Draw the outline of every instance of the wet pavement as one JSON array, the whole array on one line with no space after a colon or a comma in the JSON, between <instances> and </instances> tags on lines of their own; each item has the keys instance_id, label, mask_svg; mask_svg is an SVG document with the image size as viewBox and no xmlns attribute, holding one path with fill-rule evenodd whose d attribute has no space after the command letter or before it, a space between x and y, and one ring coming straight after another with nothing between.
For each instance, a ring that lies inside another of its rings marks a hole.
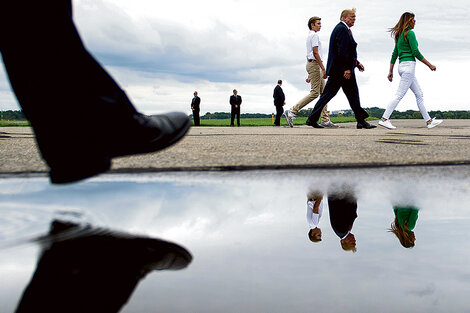
<instances>
[{"instance_id":1,"label":"wet pavement","mask_svg":"<svg viewBox=\"0 0 470 313\"><path fill-rule=\"evenodd\" d=\"M63 186L51 186L45 177L34 178L28 177L0 179L0 277L0 300L3 312L12 312L36 269L40 246L31 240L47 234L52 221L57 219L175 242L188 249L194 258L186 269L174 271L152 271L140 282L121 312L309 312L314 309L321 312L465 312L468 308L467 294L470 289L469 245L466 238L470 217L470 166L425 166L415 167L348 169L314 169L274 171L166 173L103 175L80 183ZM404 248L396 235L388 231L397 215L396 209L416 208L414 219L408 221L415 240L413 248ZM308 238L307 197L311 191L322 194L322 214L318 226L322 232L321 242L313 242ZM350 215L347 231L355 237L355 252L343 249L339 235L341 221ZM346 199L346 205L337 204ZM117 253L115 263L120 260Z\"/></svg>"}]
</instances>

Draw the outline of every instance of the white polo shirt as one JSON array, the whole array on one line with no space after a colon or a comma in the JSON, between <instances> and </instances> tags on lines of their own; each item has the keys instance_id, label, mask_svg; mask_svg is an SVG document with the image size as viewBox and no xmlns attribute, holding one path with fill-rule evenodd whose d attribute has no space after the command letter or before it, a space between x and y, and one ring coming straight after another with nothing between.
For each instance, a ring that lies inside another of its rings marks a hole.
<instances>
[{"instance_id":1,"label":"white polo shirt","mask_svg":"<svg viewBox=\"0 0 470 313\"><path fill-rule=\"evenodd\" d=\"M313 47L318 47L318 53L322 61L323 57L322 46L318 35L316 31L310 30L306 43L307 51L307 59L310 60L314 60L315 58L313 54Z\"/></svg>"},{"instance_id":2,"label":"white polo shirt","mask_svg":"<svg viewBox=\"0 0 470 313\"><path fill-rule=\"evenodd\" d=\"M314 207L315 201L309 201L311 200L307 201L307 221L310 227L310 229L314 229L317 228L321 218L323 210L323 199L320 203L319 208L319 213L313 213L313 209Z\"/></svg>"}]
</instances>

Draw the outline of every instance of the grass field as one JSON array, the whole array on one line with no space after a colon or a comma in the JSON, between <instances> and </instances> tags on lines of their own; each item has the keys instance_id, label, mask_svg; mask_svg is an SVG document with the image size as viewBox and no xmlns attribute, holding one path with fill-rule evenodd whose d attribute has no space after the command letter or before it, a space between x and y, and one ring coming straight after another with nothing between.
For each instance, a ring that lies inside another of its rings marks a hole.
<instances>
[{"instance_id":1,"label":"grass field","mask_svg":"<svg viewBox=\"0 0 470 313\"><path fill-rule=\"evenodd\" d=\"M271 118L246 118L241 120L241 126L270 126L274 125L274 120ZM209 120L205 119L201 119L201 126L221 127L226 126L230 126L230 119L213 119ZM30 126L30 123L27 121L18 121L0 120L0 127L25 126ZM355 117L331 117L331 121L334 123L338 123L355 122ZM294 125L305 125L306 117L299 117L294 120ZM281 120L281 126L286 126L288 125L284 116ZM376 118L369 118L366 120L372 120Z\"/></svg>"},{"instance_id":2,"label":"grass field","mask_svg":"<svg viewBox=\"0 0 470 313\"><path fill-rule=\"evenodd\" d=\"M19 126L21 127L26 126L30 126L30 125L29 121L25 121L11 120L0 120L0 127L4 127Z\"/></svg>"},{"instance_id":3,"label":"grass field","mask_svg":"<svg viewBox=\"0 0 470 313\"><path fill-rule=\"evenodd\" d=\"M274 120L271 118L248 118L242 119L240 121L241 126L270 126L274 125ZM219 126L230 126L230 119L213 119L209 120L205 119L200 120L201 126L210 126L214 127ZM339 123L354 122L356 121L354 117L331 117L331 121L334 123ZM294 125L305 125L306 117L297 117L294 121ZM288 125L286 120L283 116L281 119L281 126L286 126ZM369 118L366 120L373 120L376 118Z\"/></svg>"}]
</instances>

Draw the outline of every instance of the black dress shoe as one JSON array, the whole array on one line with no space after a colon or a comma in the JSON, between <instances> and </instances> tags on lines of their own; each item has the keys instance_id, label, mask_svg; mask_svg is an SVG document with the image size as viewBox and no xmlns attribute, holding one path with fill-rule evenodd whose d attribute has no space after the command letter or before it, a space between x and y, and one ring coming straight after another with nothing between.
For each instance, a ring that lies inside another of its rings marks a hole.
<instances>
[{"instance_id":1,"label":"black dress shoe","mask_svg":"<svg viewBox=\"0 0 470 313\"><path fill-rule=\"evenodd\" d=\"M84 142L86 138L82 138L78 144L74 145L70 144L63 154L51 153L44 155L50 167L50 176L51 182L57 184L70 183L97 175L111 169L111 158L159 151L176 143L187 133L191 125L191 121L186 114L174 112L169 114L147 116L139 113L134 114L131 118L123 119L116 122L120 127L111 129L100 128L101 132L97 132L95 141ZM56 152L64 147L57 147Z\"/></svg>"},{"instance_id":2,"label":"black dress shoe","mask_svg":"<svg viewBox=\"0 0 470 313\"><path fill-rule=\"evenodd\" d=\"M142 114L135 114L133 118L135 120L129 125L123 125L122 137L118 138L118 142L113 142L108 151L104 151L111 157L115 157L154 152L158 151L170 146L180 140L187 132L190 128L192 122L186 114L177 112L167 113L168 114L146 116Z\"/></svg>"},{"instance_id":3,"label":"black dress shoe","mask_svg":"<svg viewBox=\"0 0 470 313\"><path fill-rule=\"evenodd\" d=\"M306 121L306 125L316 128L325 128L325 127L321 125L316 122L313 122L308 119Z\"/></svg>"},{"instance_id":4,"label":"black dress shoe","mask_svg":"<svg viewBox=\"0 0 470 313\"><path fill-rule=\"evenodd\" d=\"M358 122L357 125L357 129L363 129L361 128L368 129L376 128L377 126L369 124L368 122L364 121L362 122Z\"/></svg>"}]
</instances>

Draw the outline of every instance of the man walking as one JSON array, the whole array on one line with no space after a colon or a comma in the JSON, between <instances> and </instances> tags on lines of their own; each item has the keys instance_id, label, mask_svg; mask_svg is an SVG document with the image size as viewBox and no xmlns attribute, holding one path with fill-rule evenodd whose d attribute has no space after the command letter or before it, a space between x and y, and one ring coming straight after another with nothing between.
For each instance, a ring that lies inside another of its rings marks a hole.
<instances>
[{"instance_id":1,"label":"man walking","mask_svg":"<svg viewBox=\"0 0 470 313\"><path fill-rule=\"evenodd\" d=\"M322 61L323 55L322 46L317 33L321 30L321 18L316 16L310 18L308 22L309 32L306 43L307 51L307 59L306 68L308 75L307 82L310 82L311 86L310 93L302 99L290 110L286 110L284 114L290 127L293 127L293 120L298 112L304 107L315 99L321 94L322 94L325 86L325 80L327 77L326 71ZM321 113L322 126L326 127L330 127L334 128L339 127L330 121L326 104Z\"/></svg>"},{"instance_id":2,"label":"man walking","mask_svg":"<svg viewBox=\"0 0 470 313\"><path fill-rule=\"evenodd\" d=\"M231 112L231 122L230 126L234 126L234 122L235 114L237 117L237 126L240 126L240 108L242 101L242 100L241 96L237 95L237 90L235 89L233 90L233 94L230 98Z\"/></svg>"},{"instance_id":3,"label":"man walking","mask_svg":"<svg viewBox=\"0 0 470 313\"><path fill-rule=\"evenodd\" d=\"M362 72L365 68L357 59L357 44L354 39L352 33L351 28L354 24L356 18L355 9L346 9L341 14L341 20L334 29L331 35L330 40L327 67L326 73L329 77L323 93L307 120L306 124L315 128L324 128L324 126L318 124L317 122L321 112L330 100L336 95L340 88L342 88L349 102L349 104L355 115L358 129L368 129L377 127L368 123L364 120L370 115L361 107L360 102L358 88L354 71L356 67Z\"/></svg>"},{"instance_id":4,"label":"man walking","mask_svg":"<svg viewBox=\"0 0 470 313\"><path fill-rule=\"evenodd\" d=\"M200 126L200 101L201 101L197 91L195 91L194 94L194 96L191 103L191 109L193 113L194 125L195 126Z\"/></svg>"},{"instance_id":5,"label":"man walking","mask_svg":"<svg viewBox=\"0 0 470 313\"><path fill-rule=\"evenodd\" d=\"M285 96L281 87L282 85L282 80L278 80L278 84L275 88L273 93L274 103L274 104L276 108L276 113L275 126L280 126L280 119L283 113L283 107L285 104Z\"/></svg>"}]
</instances>

